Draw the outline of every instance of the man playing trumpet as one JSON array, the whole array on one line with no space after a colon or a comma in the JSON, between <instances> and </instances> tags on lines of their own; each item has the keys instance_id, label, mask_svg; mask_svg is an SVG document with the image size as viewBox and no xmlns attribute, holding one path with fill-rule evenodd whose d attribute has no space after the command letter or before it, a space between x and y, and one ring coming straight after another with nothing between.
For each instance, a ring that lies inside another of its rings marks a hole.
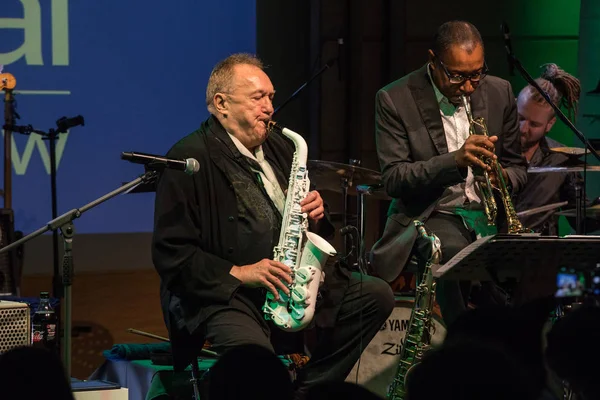
<instances>
[{"instance_id":1,"label":"man playing trumpet","mask_svg":"<svg viewBox=\"0 0 600 400\"><path fill-rule=\"evenodd\" d=\"M488 230L476 177L477 169L493 172L486 160L499 160L504 180L511 194L520 191L527 179L525 159L521 156L520 138L515 100L510 85L507 81L488 75L483 42L477 28L468 22L452 21L440 26L434 38L427 64L417 70L379 90L376 97L376 133L377 147L384 183L388 194L393 198L383 236L373 247L372 258L374 271L389 282L395 279L410 259L417 233L412 220L422 220L430 231L441 239L443 264L474 240L477 236L493 233ZM449 324L466 309L471 287L470 282L439 280L437 288L437 298L445 323ZM470 124L461 101L463 95L469 99L472 113L476 117L484 117L490 136L469 135ZM489 299L495 297L497 291L490 287ZM497 186L497 177L492 174L491 178Z\"/></svg>"}]
</instances>

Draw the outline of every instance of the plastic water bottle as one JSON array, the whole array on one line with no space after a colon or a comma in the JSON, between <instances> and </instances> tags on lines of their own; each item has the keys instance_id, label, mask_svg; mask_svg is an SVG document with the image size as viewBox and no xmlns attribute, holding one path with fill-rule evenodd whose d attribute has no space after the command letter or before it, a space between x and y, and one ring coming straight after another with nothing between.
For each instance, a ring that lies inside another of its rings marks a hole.
<instances>
[{"instance_id":1,"label":"plastic water bottle","mask_svg":"<svg viewBox=\"0 0 600 400\"><path fill-rule=\"evenodd\" d=\"M58 330L58 319L54 310L50 305L49 294L48 292L41 292L40 297L40 302L36 311L32 319L32 346L44 348L57 352L58 340L57 334Z\"/></svg>"}]
</instances>

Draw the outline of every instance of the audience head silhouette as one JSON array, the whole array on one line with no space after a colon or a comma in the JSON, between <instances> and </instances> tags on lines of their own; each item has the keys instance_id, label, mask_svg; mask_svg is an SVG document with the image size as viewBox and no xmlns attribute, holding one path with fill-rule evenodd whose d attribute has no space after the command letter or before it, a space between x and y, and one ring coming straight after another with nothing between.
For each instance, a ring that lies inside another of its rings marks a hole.
<instances>
[{"instance_id":1,"label":"audience head silhouette","mask_svg":"<svg viewBox=\"0 0 600 400\"><path fill-rule=\"evenodd\" d=\"M584 306L568 313L565 317L558 320L547 335L547 341L546 356L549 367L562 379L568 382L575 391L579 394L578 398L586 400L600 398L600 381L598 377L598 361L600 357L600 344L597 339L600 335L600 308L596 306Z\"/></svg>"},{"instance_id":2,"label":"audience head silhouette","mask_svg":"<svg viewBox=\"0 0 600 400\"><path fill-rule=\"evenodd\" d=\"M15 348L8 351L0 356L0 391L4 399L33 399L50 398L60 400L74 400L65 370L58 356L49 350L27 346Z\"/></svg>"},{"instance_id":3,"label":"audience head silhouette","mask_svg":"<svg viewBox=\"0 0 600 400\"><path fill-rule=\"evenodd\" d=\"M291 399L293 395L293 387L290 375L280 358L264 347L256 345L243 345L231 349L225 352L208 372L208 397L212 400L223 400L247 398L259 398L265 400L275 399L282 400Z\"/></svg>"},{"instance_id":4,"label":"audience head silhouette","mask_svg":"<svg viewBox=\"0 0 600 400\"><path fill-rule=\"evenodd\" d=\"M310 388L307 393L306 400L330 400L334 399L355 400L377 400L381 399L380 397L361 386L347 382L331 381L329 382L320 383Z\"/></svg>"},{"instance_id":5,"label":"audience head silhouette","mask_svg":"<svg viewBox=\"0 0 600 400\"><path fill-rule=\"evenodd\" d=\"M444 346L427 354L419 364L415 365L408 375L407 380L407 400L432 400L436 399L455 400L536 400L539 396L539 391L537 387L531 380L522 364L501 346L476 342L471 344L463 343Z\"/></svg>"}]
</instances>

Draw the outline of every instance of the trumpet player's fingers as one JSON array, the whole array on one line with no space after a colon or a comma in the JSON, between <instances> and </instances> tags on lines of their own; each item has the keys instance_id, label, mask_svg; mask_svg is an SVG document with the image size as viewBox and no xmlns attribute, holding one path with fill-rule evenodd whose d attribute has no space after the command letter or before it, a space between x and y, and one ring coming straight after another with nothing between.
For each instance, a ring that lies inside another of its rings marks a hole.
<instances>
[{"instance_id":1,"label":"trumpet player's fingers","mask_svg":"<svg viewBox=\"0 0 600 400\"><path fill-rule=\"evenodd\" d=\"M466 156L469 162L472 167L479 167L485 170L490 171L491 171L491 167L482 161L478 156L473 154L474 153L467 153Z\"/></svg>"},{"instance_id":2,"label":"trumpet player's fingers","mask_svg":"<svg viewBox=\"0 0 600 400\"><path fill-rule=\"evenodd\" d=\"M489 137L484 136L480 135L476 135L478 136L470 136L474 139L471 139L473 144L479 147L481 147L489 151L491 155L486 156L491 157L496 158L493 152L495 148L495 143L497 140L497 136Z\"/></svg>"},{"instance_id":3,"label":"trumpet player's fingers","mask_svg":"<svg viewBox=\"0 0 600 400\"><path fill-rule=\"evenodd\" d=\"M475 146L470 153L478 157L481 157L487 159L496 160L497 156L491 151L483 147L477 146Z\"/></svg>"},{"instance_id":4,"label":"trumpet player's fingers","mask_svg":"<svg viewBox=\"0 0 600 400\"><path fill-rule=\"evenodd\" d=\"M291 284L292 283L291 272L291 268L284 264L280 262L272 260L270 260L270 262L271 266L270 271L276 275L279 276L287 282Z\"/></svg>"}]
</instances>

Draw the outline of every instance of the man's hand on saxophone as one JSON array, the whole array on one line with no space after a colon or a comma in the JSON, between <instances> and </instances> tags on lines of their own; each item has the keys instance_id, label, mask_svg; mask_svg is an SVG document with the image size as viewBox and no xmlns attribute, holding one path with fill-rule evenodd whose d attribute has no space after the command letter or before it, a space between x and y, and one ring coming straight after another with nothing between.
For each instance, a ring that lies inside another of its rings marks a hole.
<instances>
[{"instance_id":1,"label":"man's hand on saxophone","mask_svg":"<svg viewBox=\"0 0 600 400\"><path fill-rule=\"evenodd\" d=\"M312 222L316 222L320 220L324 217L324 203L322 198L319 192L315 190L309 192L305 198L299 203L302 207L302 212L308 213L308 219Z\"/></svg>"},{"instance_id":2,"label":"man's hand on saxophone","mask_svg":"<svg viewBox=\"0 0 600 400\"><path fill-rule=\"evenodd\" d=\"M253 288L260 287L265 287L274 295L275 299L279 299L278 289L289 295L289 290L284 281L288 284L292 284L291 269L287 266L280 262L265 258L254 264L239 266L233 265L229 273L242 282L242 285Z\"/></svg>"},{"instance_id":3,"label":"man's hand on saxophone","mask_svg":"<svg viewBox=\"0 0 600 400\"><path fill-rule=\"evenodd\" d=\"M497 157L494 153L494 143L498 140L497 136L488 137L483 135L470 135L466 140L462 147L454 153L454 155L457 165L462 168L470 167L477 167L491 172L491 167L483 161L490 158L495 160Z\"/></svg>"},{"instance_id":4,"label":"man's hand on saxophone","mask_svg":"<svg viewBox=\"0 0 600 400\"><path fill-rule=\"evenodd\" d=\"M315 190L308 193L306 197L299 203L302 207L302 212L306 212L308 215L309 226L309 230L313 232L318 232L320 223L324 216L324 203L322 197L318 191Z\"/></svg>"}]
</instances>

